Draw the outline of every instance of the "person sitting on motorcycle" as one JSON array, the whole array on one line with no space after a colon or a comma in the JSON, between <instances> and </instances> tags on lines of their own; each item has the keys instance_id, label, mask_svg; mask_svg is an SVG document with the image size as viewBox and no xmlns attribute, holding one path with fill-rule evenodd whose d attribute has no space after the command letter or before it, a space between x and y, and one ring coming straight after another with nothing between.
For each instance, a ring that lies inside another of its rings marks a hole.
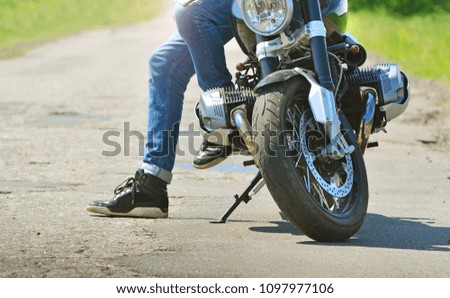
<instances>
[{"instance_id":1,"label":"person sitting on motorcycle","mask_svg":"<svg viewBox=\"0 0 450 298\"><path fill-rule=\"evenodd\" d=\"M89 203L86 209L91 212L113 216L121 216L159 218L166 218L168 214L168 205L167 184L171 183L179 131L179 124L181 119L184 93L192 76L197 75L198 83L203 91L213 88L232 86L232 77L226 66L224 50L224 45L234 37L231 25L231 10L232 0L219 1L215 0L203 0L201 1L178 1L173 11L173 17L176 23L177 31L150 56L149 63L148 106L148 115L147 136L142 166L137 170L134 178L130 178L114 190L115 197L110 200L96 200ZM225 159L231 152L231 147L209 143L206 139L194 158L193 165L197 168L206 168L212 166Z\"/></svg>"}]
</instances>

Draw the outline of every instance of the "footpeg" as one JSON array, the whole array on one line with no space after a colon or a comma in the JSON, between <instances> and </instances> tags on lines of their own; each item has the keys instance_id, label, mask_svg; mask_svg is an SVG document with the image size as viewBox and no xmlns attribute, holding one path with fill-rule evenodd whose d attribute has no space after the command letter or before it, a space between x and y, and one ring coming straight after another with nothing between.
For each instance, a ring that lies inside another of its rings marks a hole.
<instances>
[{"instance_id":1,"label":"footpeg","mask_svg":"<svg viewBox=\"0 0 450 298\"><path fill-rule=\"evenodd\" d=\"M252 166L256 164L255 160L247 160L249 161L244 161L243 164L244 167Z\"/></svg>"},{"instance_id":2,"label":"footpeg","mask_svg":"<svg viewBox=\"0 0 450 298\"><path fill-rule=\"evenodd\" d=\"M379 145L379 143L377 142L370 142L367 144L367 148L372 148L380 146Z\"/></svg>"}]
</instances>

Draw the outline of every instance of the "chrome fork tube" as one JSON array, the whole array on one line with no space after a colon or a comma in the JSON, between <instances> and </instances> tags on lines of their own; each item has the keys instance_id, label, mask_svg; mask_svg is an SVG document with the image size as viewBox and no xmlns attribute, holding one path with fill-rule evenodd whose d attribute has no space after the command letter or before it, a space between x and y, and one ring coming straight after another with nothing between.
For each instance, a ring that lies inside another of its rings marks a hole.
<instances>
[{"instance_id":1,"label":"chrome fork tube","mask_svg":"<svg viewBox=\"0 0 450 298\"><path fill-rule=\"evenodd\" d=\"M328 57L328 51L326 41L326 34L317 34L319 35L312 36L310 40L311 50L314 66L315 71L318 77L318 81L321 86L333 92L334 92L335 88L332 78L331 74L331 70ZM319 0L306 0L308 18L307 22L323 22L322 13L321 13Z\"/></svg>"},{"instance_id":2,"label":"chrome fork tube","mask_svg":"<svg viewBox=\"0 0 450 298\"><path fill-rule=\"evenodd\" d=\"M276 57L268 56L259 60L261 71L261 79L265 78L265 77L274 72L277 71L278 67L278 58ZM274 38L275 37L268 37L256 34L256 38L257 44L259 44L270 40Z\"/></svg>"}]
</instances>

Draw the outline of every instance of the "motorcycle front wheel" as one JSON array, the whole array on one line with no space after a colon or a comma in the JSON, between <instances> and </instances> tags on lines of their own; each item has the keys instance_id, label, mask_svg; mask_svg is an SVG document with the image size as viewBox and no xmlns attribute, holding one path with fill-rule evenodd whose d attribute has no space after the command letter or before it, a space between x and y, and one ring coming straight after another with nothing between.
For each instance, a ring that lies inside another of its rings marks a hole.
<instances>
[{"instance_id":1,"label":"motorcycle front wheel","mask_svg":"<svg viewBox=\"0 0 450 298\"><path fill-rule=\"evenodd\" d=\"M338 159L324 154L327 141L324 127L315 121L308 102L309 84L300 78L295 78L286 82L269 86L259 92L253 112L252 126L256 151L256 159L267 186L274 200L284 215L293 225L307 236L317 241L330 242L345 241L354 235L362 225L367 211L368 201L368 184L363 158L352 129L344 115L340 115L342 133L348 145L352 145L356 148L352 153Z\"/></svg>"}]
</instances>

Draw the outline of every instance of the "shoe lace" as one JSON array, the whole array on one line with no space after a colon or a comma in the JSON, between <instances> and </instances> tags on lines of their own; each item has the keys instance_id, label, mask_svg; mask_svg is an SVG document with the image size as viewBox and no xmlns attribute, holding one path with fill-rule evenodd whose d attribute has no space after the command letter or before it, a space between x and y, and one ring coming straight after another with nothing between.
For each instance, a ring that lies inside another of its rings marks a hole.
<instances>
[{"instance_id":1,"label":"shoe lace","mask_svg":"<svg viewBox=\"0 0 450 298\"><path fill-rule=\"evenodd\" d=\"M125 192L131 191L132 205L133 203L134 205L137 182L134 177L129 177L131 178L126 179L115 188L114 193L115 197L117 197L124 193Z\"/></svg>"}]
</instances>

